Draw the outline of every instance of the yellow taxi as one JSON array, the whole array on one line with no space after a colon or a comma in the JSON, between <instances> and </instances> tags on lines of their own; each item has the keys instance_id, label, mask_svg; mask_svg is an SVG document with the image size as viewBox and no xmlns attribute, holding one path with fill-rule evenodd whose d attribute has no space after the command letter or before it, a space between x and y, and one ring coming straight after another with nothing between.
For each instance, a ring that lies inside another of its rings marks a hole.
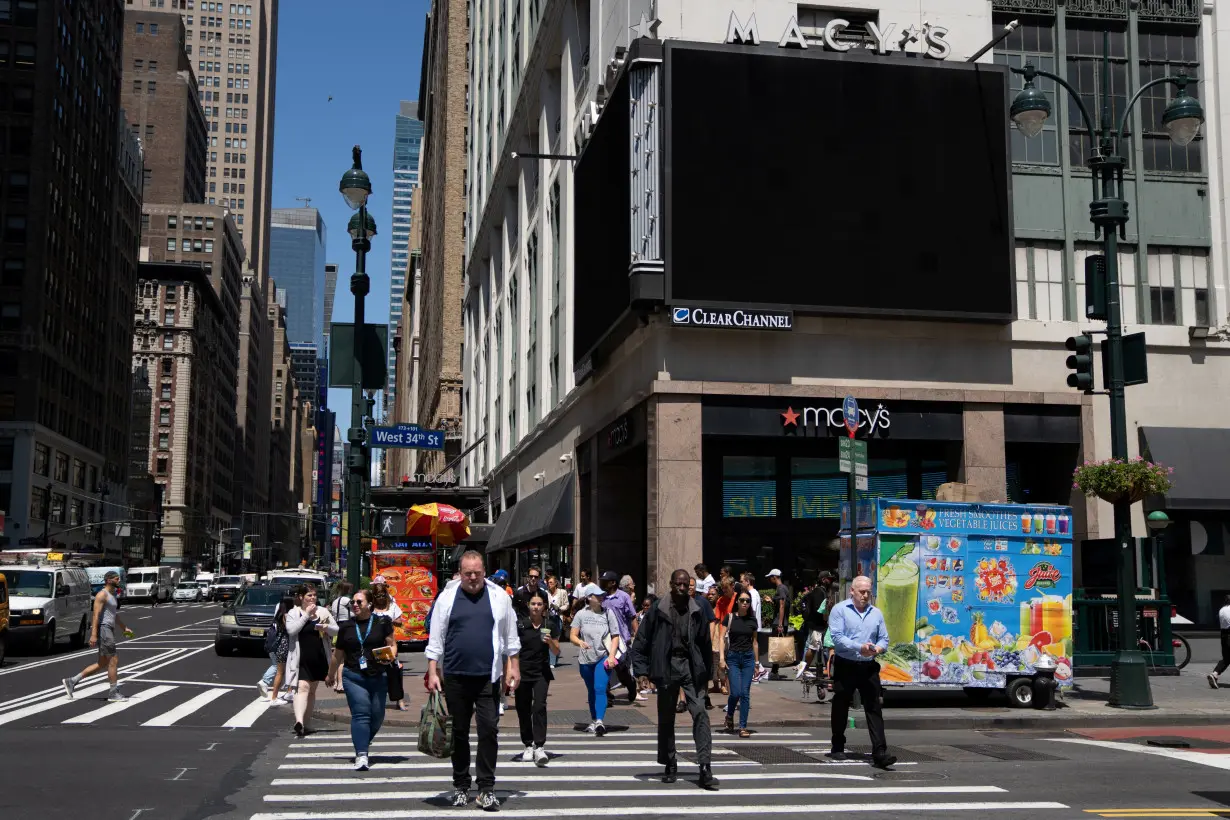
<instances>
[{"instance_id":1,"label":"yellow taxi","mask_svg":"<svg viewBox=\"0 0 1230 820\"><path fill-rule=\"evenodd\" d=\"M9 620L9 608L7 582L3 573L0 573L0 668L4 663L6 652L6 644L8 636Z\"/></svg>"}]
</instances>

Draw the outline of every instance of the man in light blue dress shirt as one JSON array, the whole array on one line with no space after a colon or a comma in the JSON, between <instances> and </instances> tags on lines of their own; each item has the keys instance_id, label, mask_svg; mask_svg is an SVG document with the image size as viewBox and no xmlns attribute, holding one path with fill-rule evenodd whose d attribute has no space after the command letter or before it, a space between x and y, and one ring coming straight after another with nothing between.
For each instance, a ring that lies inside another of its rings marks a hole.
<instances>
[{"instance_id":1,"label":"man in light blue dress shirt","mask_svg":"<svg viewBox=\"0 0 1230 820\"><path fill-rule=\"evenodd\" d=\"M852 582L850 599L835 605L829 616L829 628L834 646L833 673L833 700L831 716L832 740L830 757L843 758L845 750L845 732L854 691L861 695L872 744L872 765L885 770L896 762L896 758L888 753L880 702L879 665L875 658L887 650L889 641L887 628L881 611L871 604L871 580L865 576L858 576Z\"/></svg>"}]
</instances>

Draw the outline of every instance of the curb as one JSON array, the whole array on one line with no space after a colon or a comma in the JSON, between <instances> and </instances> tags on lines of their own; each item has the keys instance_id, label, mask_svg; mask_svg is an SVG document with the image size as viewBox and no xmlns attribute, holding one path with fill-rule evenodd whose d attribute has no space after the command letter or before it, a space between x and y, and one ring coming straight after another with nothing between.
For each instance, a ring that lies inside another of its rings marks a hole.
<instances>
[{"instance_id":1,"label":"curb","mask_svg":"<svg viewBox=\"0 0 1230 820\"><path fill-rule=\"evenodd\" d=\"M993 717L987 716L894 716L887 710L884 715L886 729L909 730L1052 729L1056 731L1095 728L1131 728L1141 726L1182 726L1205 725L1216 718L1210 715L1187 713L1151 713L1132 712L1102 717L1090 715L1074 715L1070 717L1016 716ZM756 726L768 728L829 728L830 720L820 719L777 720L754 721ZM418 719L410 713L387 711L383 726L402 728L418 728ZM346 710L313 710L312 719L337 724L348 724L351 718ZM865 722L861 712L852 709L851 713L859 724Z\"/></svg>"}]
</instances>

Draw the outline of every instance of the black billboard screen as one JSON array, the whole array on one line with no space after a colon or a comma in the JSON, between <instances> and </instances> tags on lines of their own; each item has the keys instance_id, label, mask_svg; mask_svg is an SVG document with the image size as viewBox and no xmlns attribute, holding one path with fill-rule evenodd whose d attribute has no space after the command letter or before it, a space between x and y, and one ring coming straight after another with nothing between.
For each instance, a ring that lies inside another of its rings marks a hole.
<instances>
[{"instance_id":1,"label":"black billboard screen","mask_svg":"<svg viewBox=\"0 0 1230 820\"><path fill-rule=\"evenodd\" d=\"M667 293L671 304L775 305L822 313L915 316L1006 321L1013 317L1012 240L1006 75L998 66L938 63L896 55L888 59L787 50L667 43Z\"/></svg>"},{"instance_id":2,"label":"black billboard screen","mask_svg":"<svg viewBox=\"0 0 1230 820\"><path fill-rule=\"evenodd\" d=\"M629 133L630 129L628 80L625 74L618 82L576 165L574 222L575 226L574 305L574 362L579 364L627 309L630 301L628 275L631 253Z\"/></svg>"}]
</instances>

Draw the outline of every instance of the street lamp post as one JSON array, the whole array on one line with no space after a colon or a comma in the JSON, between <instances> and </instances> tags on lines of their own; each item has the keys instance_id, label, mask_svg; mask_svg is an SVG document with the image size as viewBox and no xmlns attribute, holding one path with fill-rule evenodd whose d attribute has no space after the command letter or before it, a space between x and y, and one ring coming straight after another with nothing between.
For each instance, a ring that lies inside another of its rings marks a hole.
<instances>
[{"instance_id":1,"label":"street lamp post","mask_svg":"<svg viewBox=\"0 0 1230 820\"><path fill-rule=\"evenodd\" d=\"M351 417L348 435L349 446L347 493L349 511L347 577L356 590L360 584L361 538L361 512L368 479L365 452L366 432L363 425L365 406L362 383L363 347L362 341L365 322L365 298L370 288L370 281L365 269L366 255L370 248L370 237L376 234L375 220L367 213L366 203L372 191L371 181L361 166L361 149L357 144L353 149L353 166L342 177L339 189L348 206L357 211L350 221L348 227L356 257L356 269L351 278L350 291L354 295L353 344L353 376ZM358 510L360 519L354 519Z\"/></svg>"},{"instance_id":2,"label":"street lamp post","mask_svg":"<svg viewBox=\"0 0 1230 820\"><path fill-rule=\"evenodd\" d=\"M1091 221L1101 235L1106 271L1106 348L1111 429L1111 451L1113 459L1128 459L1122 321L1117 256L1119 239L1126 236L1128 205L1124 197L1123 173L1126 162L1117 149L1123 140L1130 111L1146 90L1162 83L1177 86L1178 94L1163 113L1162 123L1173 142L1185 146L1194 139L1204 118L1199 102L1185 92L1187 84L1195 80L1185 75L1157 79L1142 85L1123 110L1117 131L1112 129L1109 82L1110 70L1109 31L1103 33L1101 126L1095 130L1093 120L1075 89L1064 78L1029 65L1009 70L1024 77L1024 86L1011 105L1010 113L1019 130L1028 138L1039 134L1051 112L1050 99L1033 84L1036 77L1046 77L1069 91L1091 136L1098 135L1088 163L1092 179ZM1154 709L1145 658L1137 648L1135 612L1135 550L1131 532L1131 500L1124 497L1114 504L1114 533L1118 548L1118 648L1111 667L1110 705L1123 708Z\"/></svg>"}]
</instances>

